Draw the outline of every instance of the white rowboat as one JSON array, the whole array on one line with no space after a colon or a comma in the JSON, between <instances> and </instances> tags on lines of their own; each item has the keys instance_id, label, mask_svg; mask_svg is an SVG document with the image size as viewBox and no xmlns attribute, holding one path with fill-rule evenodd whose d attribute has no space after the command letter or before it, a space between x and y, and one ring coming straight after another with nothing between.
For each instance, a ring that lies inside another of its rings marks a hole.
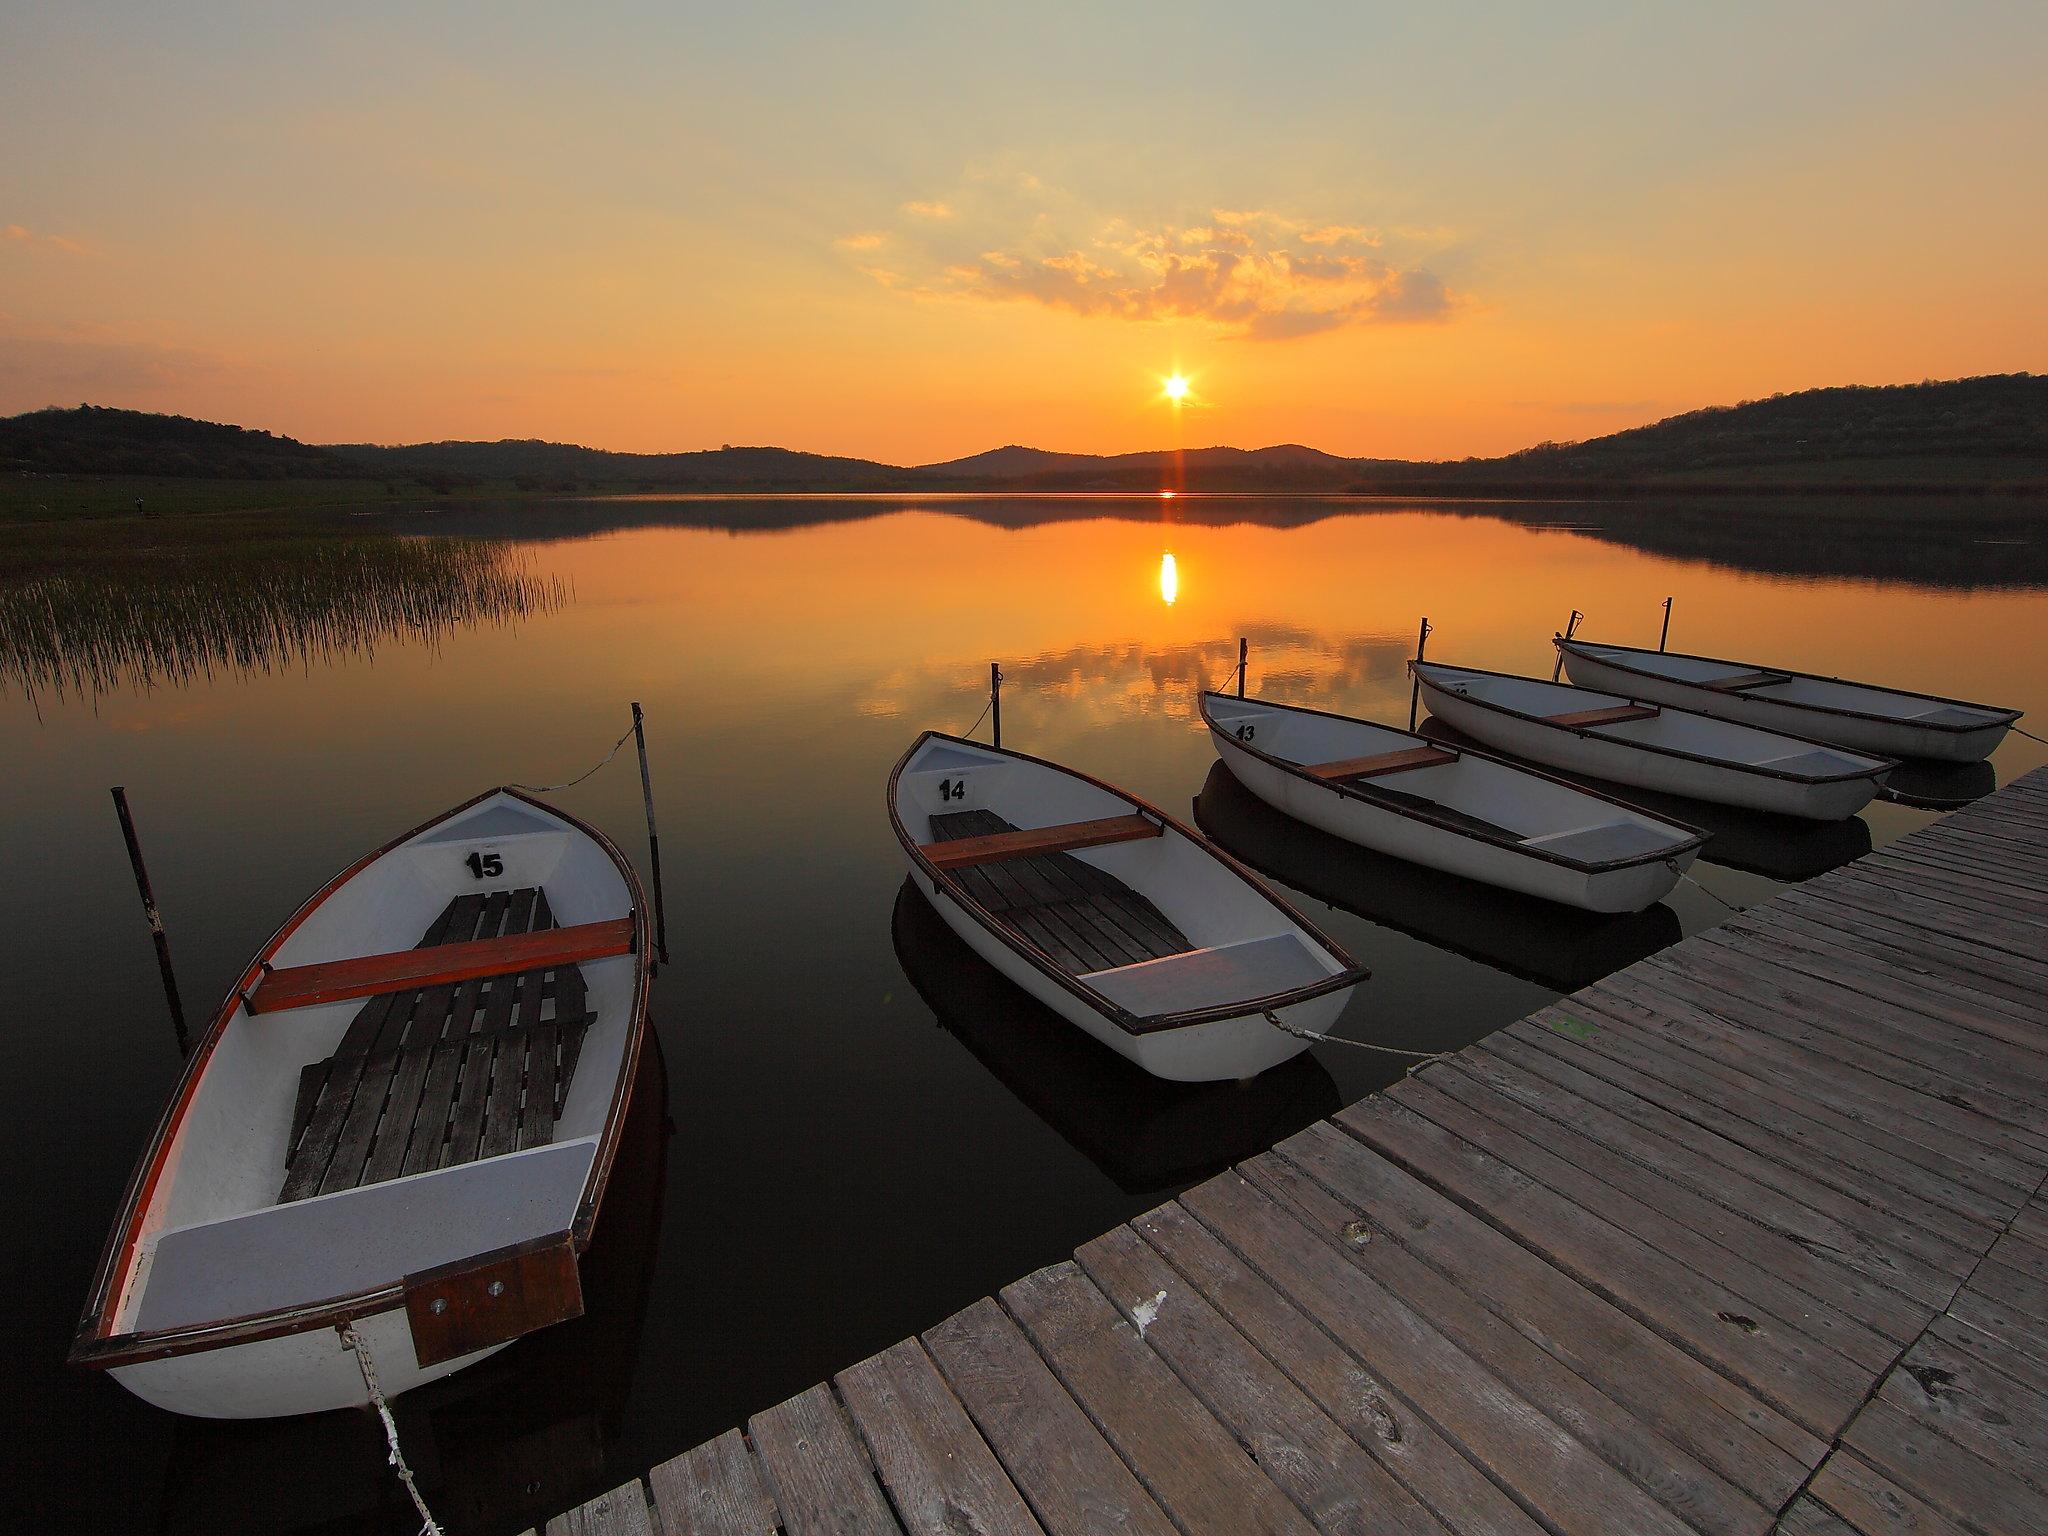
<instances>
[{"instance_id":1,"label":"white rowboat","mask_svg":"<svg viewBox=\"0 0 2048 1536\"><path fill-rule=\"evenodd\" d=\"M71 1355L164 1409L206 1417L273 1417L364 1404L369 1397L344 1324L368 1347L387 1398L465 1368L523 1334L581 1313L579 1259L594 1226L629 1101L646 1020L648 931L638 882L620 850L579 820L504 788L457 807L353 865L306 902L262 948L199 1042L133 1178L111 1233Z\"/></svg>"},{"instance_id":2,"label":"white rowboat","mask_svg":"<svg viewBox=\"0 0 2048 1536\"><path fill-rule=\"evenodd\" d=\"M1411 733L1346 716L1209 692L1199 702L1220 758L1238 780L1273 808L1344 840L1430 868L1591 911L1613 913L1642 911L1670 891L1707 839L1695 829L1648 815L1617 800L1479 753L1449 747Z\"/></svg>"},{"instance_id":3,"label":"white rowboat","mask_svg":"<svg viewBox=\"0 0 2048 1536\"><path fill-rule=\"evenodd\" d=\"M1895 762L1613 694L1509 674L1414 661L1408 665L1432 714L1457 731L1511 756L1615 783L1812 820L1834 820L1852 815L1870 801Z\"/></svg>"},{"instance_id":4,"label":"white rowboat","mask_svg":"<svg viewBox=\"0 0 2048 1536\"><path fill-rule=\"evenodd\" d=\"M2003 739L2022 713L2014 710L1735 661L1559 638L1553 637L1572 682L1838 746L1890 756L1961 763L1981 762Z\"/></svg>"},{"instance_id":5,"label":"white rowboat","mask_svg":"<svg viewBox=\"0 0 2048 1536\"><path fill-rule=\"evenodd\" d=\"M1326 1032L1366 972L1237 861L1157 808L1084 774L1037 758L927 731L898 761L889 780L889 812L914 883L956 934L1005 976L1092 1037L1157 1077L1186 1082L1248 1077L1299 1054L1310 1043L1270 1023L1268 1013L1295 1028Z\"/></svg>"}]
</instances>

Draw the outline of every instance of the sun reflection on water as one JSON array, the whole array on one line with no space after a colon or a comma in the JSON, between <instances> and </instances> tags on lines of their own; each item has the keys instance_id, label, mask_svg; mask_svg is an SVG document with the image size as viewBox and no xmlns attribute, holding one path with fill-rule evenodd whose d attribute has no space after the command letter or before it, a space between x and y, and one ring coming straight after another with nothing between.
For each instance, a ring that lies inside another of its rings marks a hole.
<instances>
[{"instance_id":1,"label":"sun reflection on water","mask_svg":"<svg viewBox=\"0 0 2048 1536\"><path fill-rule=\"evenodd\" d=\"M1179 590L1179 584L1176 559L1171 551L1162 554L1159 571L1159 585L1161 597L1166 605L1171 606L1176 603Z\"/></svg>"}]
</instances>

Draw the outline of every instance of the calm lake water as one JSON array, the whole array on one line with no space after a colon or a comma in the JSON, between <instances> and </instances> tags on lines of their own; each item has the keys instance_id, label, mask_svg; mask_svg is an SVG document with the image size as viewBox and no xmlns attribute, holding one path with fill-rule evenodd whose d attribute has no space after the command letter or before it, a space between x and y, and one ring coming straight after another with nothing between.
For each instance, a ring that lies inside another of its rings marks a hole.
<instances>
[{"instance_id":1,"label":"calm lake water","mask_svg":"<svg viewBox=\"0 0 2048 1536\"><path fill-rule=\"evenodd\" d=\"M486 537L488 557L426 545L305 572L155 567L108 590L86 577L0 588L0 915L13 1001L1 1081L11 1511L24 1528L376 1531L414 1528L365 1416L225 1426L171 1418L61 1361L116 1199L180 1065L106 787L128 786L195 1024L284 914L357 854L491 784L560 782L588 769L645 703L663 840L672 962L653 993L659 1044L595 1249L590 1314L400 1404L402 1432L431 1502L458 1532L520 1530L943 1316L1391 1077L1394 1059L1327 1045L1251 1086L1164 1091L1009 990L904 891L882 798L889 766L919 730L975 722L993 658L1004 665L1004 743L1080 766L1201 824L1289 887L1373 972L1338 1031L1412 1050L1456 1046L1722 915L1692 887L1640 918L1591 923L1360 856L1267 814L1213 765L1193 699L1250 637L1253 691L1392 721L1406 717L1404 662L1427 613L1433 658L1549 674L1549 635L1576 606L1591 637L1655 644L1663 597L1675 596L1672 648L1777 662L2025 708L2048 719L2048 513L2036 507L1413 507L1321 501L633 501L380 514L365 531ZM1882 802L1846 826L1813 830L1690 812L1718 834L1695 873L1721 899L1744 904L1923 824L1931 811ZM638 783L628 752L559 800L644 854ZM2048 760L2048 750L2014 737L1994 760L1998 781ZM1939 798L1988 788L1964 775L1920 786Z\"/></svg>"}]
</instances>

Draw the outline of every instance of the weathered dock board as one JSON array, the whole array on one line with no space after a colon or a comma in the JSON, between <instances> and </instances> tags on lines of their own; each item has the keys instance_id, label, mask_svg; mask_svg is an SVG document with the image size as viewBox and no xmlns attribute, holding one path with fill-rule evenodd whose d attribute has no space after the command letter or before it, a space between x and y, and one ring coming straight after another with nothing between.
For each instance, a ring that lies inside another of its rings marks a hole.
<instances>
[{"instance_id":1,"label":"weathered dock board","mask_svg":"<svg viewBox=\"0 0 2048 1536\"><path fill-rule=\"evenodd\" d=\"M1580 991L1201 1185L970 1308L552 1523L548 1534L645 1531L684 1536L838 1533L1256 1533L1886 1536L2048 1532L2048 769L1881 850Z\"/></svg>"}]
</instances>

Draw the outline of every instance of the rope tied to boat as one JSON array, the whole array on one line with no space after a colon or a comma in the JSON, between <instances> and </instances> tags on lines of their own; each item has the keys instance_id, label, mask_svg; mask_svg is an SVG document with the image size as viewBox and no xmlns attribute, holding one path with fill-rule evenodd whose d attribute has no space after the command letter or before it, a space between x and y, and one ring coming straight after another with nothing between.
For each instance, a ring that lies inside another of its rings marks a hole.
<instances>
[{"instance_id":1,"label":"rope tied to boat","mask_svg":"<svg viewBox=\"0 0 2048 1536\"><path fill-rule=\"evenodd\" d=\"M983 710L973 723L960 734L963 739L971 739L986 719L994 705L995 696L992 691L986 700ZM997 680L1001 681L1001 675L998 671Z\"/></svg>"},{"instance_id":2,"label":"rope tied to boat","mask_svg":"<svg viewBox=\"0 0 2048 1536\"><path fill-rule=\"evenodd\" d=\"M379 1384L373 1359L367 1344L356 1331L352 1323L338 1324L336 1330L344 1346L354 1354L371 1401L380 1417L389 1449L388 1461L395 1469L423 1521L419 1536L444 1536L443 1529L432 1515L417 1486L414 1473L403 1455L394 1418Z\"/></svg>"},{"instance_id":3,"label":"rope tied to boat","mask_svg":"<svg viewBox=\"0 0 2048 1536\"><path fill-rule=\"evenodd\" d=\"M1315 1042L1348 1046L1364 1050L1413 1060L1417 1062L1428 1062L1442 1059L1450 1053L1443 1052L1410 1050L1313 1031L1287 1022L1270 1009L1263 1012L1264 1020L1287 1035Z\"/></svg>"},{"instance_id":4,"label":"rope tied to boat","mask_svg":"<svg viewBox=\"0 0 2048 1536\"><path fill-rule=\"evenodd\" d=\"M1686 871L1678 866L1675 860L1665 860L1666 864L1680 879L1705 895L1731 913L1742 913L1746 908L1729 901L1695 879Z\"/></svg>"},{"instance_id":5,"label":"rope tied to boat","mask_svg":"<svg viewBox=\"0 0 2048 1536\"><path fill-rule=\"evenodd\" d=\"M593 775L612 761L625 744L636 732L630 725L602 760L584 773L571 780L562 783L542 785L512 784L507 787L534 793L550 793L574 787Z\"/></svg>"},{"instance_id":6,"label":"rope tied to boat","mask_svg":"<svg viewBox=\"0 0 2048 1536\"><path fill-rule=\"evenodd\" d=\"M2042 744L2048 745L2048 737L2043 737L2016 725L2010 726L2013 733Z\"/></svg>"}]
</instances>

